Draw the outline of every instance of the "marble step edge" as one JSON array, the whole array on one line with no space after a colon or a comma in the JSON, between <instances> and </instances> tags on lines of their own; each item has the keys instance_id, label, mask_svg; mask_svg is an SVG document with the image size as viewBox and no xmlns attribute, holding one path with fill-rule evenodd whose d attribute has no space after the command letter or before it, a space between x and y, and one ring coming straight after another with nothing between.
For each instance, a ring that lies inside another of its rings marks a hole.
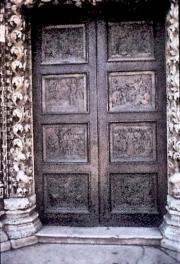
<instances>
[{"instance_id":1,"label":"marble step edge","mask_svg":"<svg viewBox=\"0 0 180 264\"><path fill-rule=\"evenodd\" d=\"M159 246L162 236L158 228L126 227L91 227L93 228L85 227L74 227L52 226L43 226L41 230L36 233L37 238L40 243L56 243L67 244L65 243L74 244L111 244L144 245L155 245Z\"/></svg>"}]
</instances>

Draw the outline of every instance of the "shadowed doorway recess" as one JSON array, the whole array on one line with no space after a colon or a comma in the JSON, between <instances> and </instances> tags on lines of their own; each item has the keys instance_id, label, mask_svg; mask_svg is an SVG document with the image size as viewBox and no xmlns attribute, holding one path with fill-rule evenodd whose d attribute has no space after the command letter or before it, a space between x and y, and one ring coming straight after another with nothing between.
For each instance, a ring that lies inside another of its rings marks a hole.
<instances>
[{"instance_id":1,"label":"shadowed doorway recess","mask_svg":"<svg viewBox=\"0 0 180 264\"><path fill-rule=\"evenodd\" d=\"M33 27L33 90L34 112L35 164L37 203L42 221L47 224L90 226L156 226L160 224L165 207L166 187L166 150L165 103L164 32L163 22L153 19L111 17L100 14L81 15L77 12L72 13L69 17L62 11L50 19L43 16L34 18Z\"/></svg>"}]
</instances>

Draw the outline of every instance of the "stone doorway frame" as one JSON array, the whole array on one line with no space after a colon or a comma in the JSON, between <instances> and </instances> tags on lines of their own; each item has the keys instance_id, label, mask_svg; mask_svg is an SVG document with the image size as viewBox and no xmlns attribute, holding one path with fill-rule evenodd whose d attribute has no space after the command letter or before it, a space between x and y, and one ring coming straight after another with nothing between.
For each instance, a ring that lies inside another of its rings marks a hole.
<instances>
[{"instance_id":1,"label":"stone doorway frame","mask_svg":"<svg viewBox=\"0 0 180 264\"><path fill-rule=\"evenodd\" d=\"M0 44L1 52L0 79L1 116L2 156L2 173L0 177L0 202L3 207L0 212L1 218L0 227L2 234L1 245L2 243L2 250L6 250L38 242L35 234L41 227L37 212L35 211L36 201L34 182L33 145L32 98L31 45L31 27L27 17L24 15L23 8L34 7L49 3L58 3L58 0L7 0L0 4ZM179 45L178 38L179 34L178 15L178 0L170 0L170 6L166 20L166 46L167 84L167 133L168 137L167 144L167 160L168 180L167 213L160 228L163 236L161 243L162 246L175 250L180 251L180 174L179 170L180 154L180 114L179 110L180 106L179 79ZM71 4L80 5L85 1L81 0L72 0ZM86 0L93 5L103 0Z\"/></svg>"}]
</instances>

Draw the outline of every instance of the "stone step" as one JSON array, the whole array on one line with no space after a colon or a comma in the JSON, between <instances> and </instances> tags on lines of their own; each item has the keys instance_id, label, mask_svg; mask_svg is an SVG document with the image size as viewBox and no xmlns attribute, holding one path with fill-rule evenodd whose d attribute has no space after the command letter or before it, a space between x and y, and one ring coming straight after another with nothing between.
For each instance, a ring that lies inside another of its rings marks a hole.
<instances>
[{"instance_id":1,"label":"stone step","mask_svg":"<svg viewBox=\"0 0 180 264\"><path fill-rule=\"evenodd\" d=\"M155 245L159 247L162 236L158 228L129 227L78 227L56 226L43 226L42 228L36 235L40 243L55 243L68 244L66 243L73 244L108 244L141 245Z\"/></svg>"}]
</instances>

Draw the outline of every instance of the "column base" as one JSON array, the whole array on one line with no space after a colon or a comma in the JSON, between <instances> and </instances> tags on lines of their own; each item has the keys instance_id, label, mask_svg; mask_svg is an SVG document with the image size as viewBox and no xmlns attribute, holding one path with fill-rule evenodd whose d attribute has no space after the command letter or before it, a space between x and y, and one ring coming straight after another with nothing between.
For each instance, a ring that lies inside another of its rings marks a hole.
<instances>
[{"instance_id":1,"label":"column base","mask_svg":"<svg viewBox=\"0 0 180 264\"><path fill-rule=\"evenodd\" d=\"M3 225L0 221L0 252L4 252L5 251L10 250L11 246L9 239L7 235L4 231L3 229Z\"/></svg>"},{"instance_id":2,"label":"column base","mask_svg":"<svg viewBox=\"0 0 180 264\"><path fill-rule=\"evenodd\" d=\"M172 240L164 238L165 239L162 239L161 243L161 247L172 250L178 252L180 252L180 244L179 244L180 242L179 242Z\"/></svg>"},{"instance_id":3,"label":"column base","mask_svg":"<svg viewBox=\"0 0 180 264\"><path fill-rule=\"evenodd\" d=\"M11 248L11 244L9 240L8 241L0 242L0 252L4 252L10 250Z\"/></svg>"},{"instance_id":4,"label":"column base","mask_svg":"<svg viewBox=\"0 0 180 264\"><path fill-rule=\"evenodd\" d=\"M176 199L170 196L168 196L168 204L167 213L164 217L164 220L161 226L160 227L161 233L162 231L163 238L161 241L161 246L175 251L180 252L180 213L178 210L180 207L180 200L178 199Z\"/></svg>"},{"instance_id":5,"label":"column base","mask_svg":"<svg viewBox=\"0 0 180 264\"><path fill-rule=\"evenodd\" d=\"M35 210L36 204L35 206L36 201L35 196L34 194L33 196L25 198L13 198L5 199L4 202L4 207L6 211L6 217L4 221L4 229L8 235L9 238L12 242L12 247L16 248L17 246L21 244L21 239L29 238L28 242L29 241L34 241L36 240L31 238L35 235L35 234L41 227L41 223L39 219L38 214ZM19 240L17 241L15 243L15 240Z\"/></svg>"},{"instance_id":6,"label":"column base","mask_svg":"<svg viewBox=\"0 0 180 264\"><path fill-rule=\"evenodd\" d=\"M28 236L30 237L26 237L19 239L11 240L11 246L14 250L15 249L27 246L33 245L38 243L38 238L35 236Z\"/></svg>"}]
</instances>

